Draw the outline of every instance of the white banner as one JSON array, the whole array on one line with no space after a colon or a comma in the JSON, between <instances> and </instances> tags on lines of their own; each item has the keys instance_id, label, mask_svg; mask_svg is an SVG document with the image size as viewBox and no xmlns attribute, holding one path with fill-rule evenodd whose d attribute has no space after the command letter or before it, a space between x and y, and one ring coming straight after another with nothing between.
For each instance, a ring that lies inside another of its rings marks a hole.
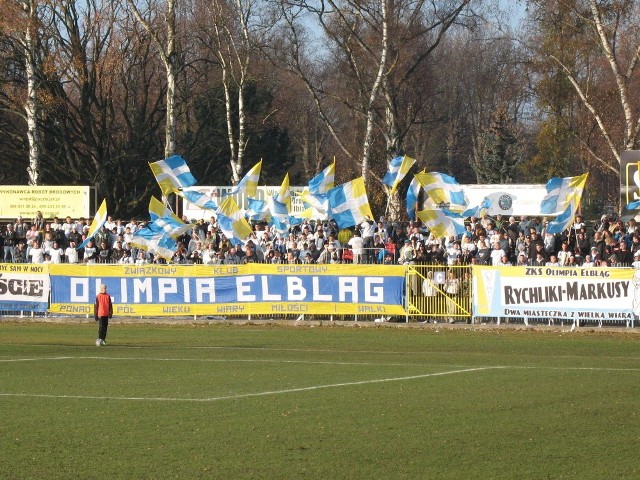
<instances>
[{"instance_id":1,"label":"white banner","mask_svg":"<svg viewBox=\"0 0 640 480\"><path fill-rule=\"evenodd\" d=\"M633 269L562 267L507 267L473 266L473 316L500 317L519 317L573 319L631 320L640 313L640 272Z\"/></svg>"},{"instance_id":2,"label":"white banner","mask_svg":"<svg viewBox=\"0 0 640 480\"><path fill-rule=\"evenodd\" d=\"M488 198L491 205L487 212L491 216L500 214L507 217L513 215L517 217L522 215L531 216L542 216L540 209L541 203L547 192L545 186L540 184L515 184L493 185L471 185L467 184L462 186L469 200L469 207L474 207L481 204L484 198Z\"/></svg>"},{"instance_id":3,"label":"white banner","mask_svg":"<svg viewBox=\"0 0 640 480\"><path fill-rule=\"evenodd\" d=\"M205 194L218 205L219 205L234 187L230 186L221 187L215 186L196 186L189 189ZM203 218L208 220L214 214L210 211L204 210L182 198L182 212L189 219L198 219ZM301 200L297 193L302 192L305 187L291 186L291 215L296 216L303 212L305 209ZM281 186L258 186L255 199L265 201L279 192ZM248 196L244 193L231 195L239 206L245 210L248 206ZM314 208L314 219L324 219L327 217L319 213Z\"/></svg>"},{"instance_id":4,"label":"white banner","mask_svg":"<svg viewBox=\"0 0 640 480\"><path fill-rule=\"evenodd\" d=\"M47 310L50 290L50 283L47 265L23 264L13 264L0 264L0 311L39 311L43 312Z\"/></svg>"}]
</instances>

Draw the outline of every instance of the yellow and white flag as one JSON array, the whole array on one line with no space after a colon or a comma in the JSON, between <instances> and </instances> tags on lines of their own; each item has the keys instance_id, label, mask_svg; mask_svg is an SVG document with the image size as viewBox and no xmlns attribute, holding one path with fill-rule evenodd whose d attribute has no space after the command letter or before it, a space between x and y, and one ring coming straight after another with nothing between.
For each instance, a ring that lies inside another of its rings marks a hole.
<instances>
[{"instance_id":1,"label":"yellow and white flag","mask_svg":"<svg viewBox=\"0 0 640 480\"><path fill-rule=\"evenodd\" d=\"M107 219L107 206L106 199L104 199L97 211L95 216L91 224L85 240L79 245L75 248L78 250L85 247L88 243L102 227L105 223Z\"/></svg>"},{"instance_id":2,"label":"yellow and white flag","mask_svg":"<svg viewBox=\"0 0 640 480\"><path fill-rule=\"evenodd\" d=\"M249 171L232 190L228 195L240 193L245 193L249 197L255 197L260 176L262 164L262 160L261 160L253 167Z\"/></svg>"},{"instance_id":3,"label":"yellow and white flag","mask_svg":"<svg viewBox=\"0 0 640 480\"><path fill-rule=\"evenodd\" d=\"M231 241L236 244L243 240L248 236L252 234L252 229L245 218L244 214L233 198L229 196L219 205L217 212L217 219L219 227L227 238Z\"/></svg>"}]
</instances>

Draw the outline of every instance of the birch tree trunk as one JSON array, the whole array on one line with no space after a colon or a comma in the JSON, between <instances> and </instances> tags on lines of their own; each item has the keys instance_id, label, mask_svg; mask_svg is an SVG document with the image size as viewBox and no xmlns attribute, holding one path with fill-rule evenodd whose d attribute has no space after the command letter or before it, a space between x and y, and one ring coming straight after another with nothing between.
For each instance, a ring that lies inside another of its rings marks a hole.
<instances>
[{"instance_id":1,"label":"birch tree trunk","mask_svg":"<svg viewBox=\"0 0 640 480\"><path fill-rule=\"evenodd\" d=\"M386 63L389 46L388 37L388 9L387 0L380 0L381 14L381 27L382 33L381 37L379 58L377 74L370 93L366 112L367 118L363 144L362 167L362 174L366 185L369 175L369 169L371 149L371 144L374 126L375 105L386 70Z\"/></svg>"},{"instance_id":2,"label":"birch tree trunk","mask_svg":"<svg viewBox=\"0 0 640 480\"><path fill-rule=\"evenodd\" d=\"M249 25L253 7L252 1L235 0L232 4L219 0L211 0L213 22L216 45L215 54L222 70L222 80L225 98L225 104L227 131L230 153L230 164L232 175L232 184L236 185L241 179L244 165L244 155L248 140L246 132L245 89L250 62L251 40ZM237 133L234 126L233 117L234 106L232 102L232 88L234 84L237 89L237 97L236 101L238 120ZM228 7L233 4L233 8Z\"/></svg>"},{"instance_id":3,"label":"birch tree trunk","mask_svg":"<svg viewBox=\"0 0 640 480\"><path fill-rule=\"evenodd\" d=\"M36 0L29 0L21 3L27 18L27 23L25 31L23 45L25 60L25 66L27 85L27 96L25 104L25 109L27 124L27 134L29 154L29 164L27 169L29 185L39 185L40 169L41 139L39 120L40 105L38 98L37 86L38 82L37 77L37 7Z\"/></svg>"},{"instance_id":4,"label":"birch tree trunk","mask_svg":"<svg viewBox=\"0 0 640 480\"><path fill-rule=\"evenodd\" d=\"M585 63L586 54L580 57L580 70L575 64L574 55L564 59L560 55L540 50L538 54L547 56L558 66L576 93L579 100L589 113L604 142L610 156L593 147L592 140L574 133L581 145L602 168L618 176L622 151L637 149L640 144L640 113L630 97L630 91L638 78L638 64L640 60L640 42L636 33L640 26L637 15L637 6L632 2L599 2L595 0L587 0L570 7L571 15L579 20L578 24L586 23L587 29L576 31L575 40L581 45L594 44L598 46L592 53L593 63ZM620 114L611 115L610 103L603 103L597 83L593 83L594 78L597 82L605 82L602 76L608 73L611 77L605 81L611 82L619 103ZM548 11L549 6L547 0L537 0L533 3L541 12ZM533 47L534 52L539 49L537 42Z\"/></svg>"},{"instance_id":5,"label":"birch tree trunk","mask_svg":"<svg viewBox=\"0 0 640 480\"><path fill-rule=\"evenodd\" d=\"M640 52L640 43L635 44L633 54L627 72L622 72L612 43L615 42L616 29L613 30L613 38L610 38L606 31L598 4L595 0L590 0L590 8L604 55L609 65L617 87L619 99L624 115L624 136L623 143L625 151L632 149L637 145L638 133L640 129L640 115L635 121L628 93L628 85L630 78L638 63ZM621 159L620 155L613 147L612 152L620 164ZM602 126L603 134L606 134L605 138L609 139L609 134L604 126ZM612 146L609 140L610 148Z\"/></svg>"},{"instance_id":6,"label":"birch tree trunk","mask_svg":"<svg viewBox=\"0 0 640 480\"><path fill-rule=\"evenodd\" d=\"M158 51L166 71L167 90L166 95L166 114L165 137L165 157L169 157L176 153L177 146L176 137L177 133L176 104L176 79L181 67L178 63L175 47L176 35L176 27L175 0L166 0L166 8L164 25L166 29L166 43L164 43L157 33L155 29L148 20L144 18L133 0L127 0L127 2L137 20L149 34Z\"/></svg>"}]
</instances>

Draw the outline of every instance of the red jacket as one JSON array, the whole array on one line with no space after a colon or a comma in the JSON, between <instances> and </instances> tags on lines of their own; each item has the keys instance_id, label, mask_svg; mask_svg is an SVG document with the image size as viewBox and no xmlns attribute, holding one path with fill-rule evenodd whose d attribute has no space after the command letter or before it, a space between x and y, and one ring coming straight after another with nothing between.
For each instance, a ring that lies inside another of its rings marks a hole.
<instances>
[{"instance_id":1,"label":"red jacket","mask_svg":"<svg viewBox=\"0 0 640 480\"><path fill-rule=\"evenodd\" d=\"M96 297L94 308L94 314L95 318L102 317L107 317L111 318L113 313L113 308L111 298L108 293L99 293Z\"/></svg>"}]
</instances>

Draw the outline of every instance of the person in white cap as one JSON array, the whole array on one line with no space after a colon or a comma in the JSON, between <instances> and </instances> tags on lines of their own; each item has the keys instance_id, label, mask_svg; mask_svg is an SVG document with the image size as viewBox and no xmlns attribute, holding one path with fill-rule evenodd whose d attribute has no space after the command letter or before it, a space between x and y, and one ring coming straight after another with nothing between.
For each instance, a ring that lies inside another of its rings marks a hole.
<instances>
[{"instance_id":1,"label":"person in white cap","mask_svg":"<svg viewBox=\"0 0 640 480\"><path fill-rule=\"evenodd\" d=\"M633 258L632 267L637 270L638 269L640 269L640 250L639 250L634 253Z\"/></svg>"}]
</instances>

